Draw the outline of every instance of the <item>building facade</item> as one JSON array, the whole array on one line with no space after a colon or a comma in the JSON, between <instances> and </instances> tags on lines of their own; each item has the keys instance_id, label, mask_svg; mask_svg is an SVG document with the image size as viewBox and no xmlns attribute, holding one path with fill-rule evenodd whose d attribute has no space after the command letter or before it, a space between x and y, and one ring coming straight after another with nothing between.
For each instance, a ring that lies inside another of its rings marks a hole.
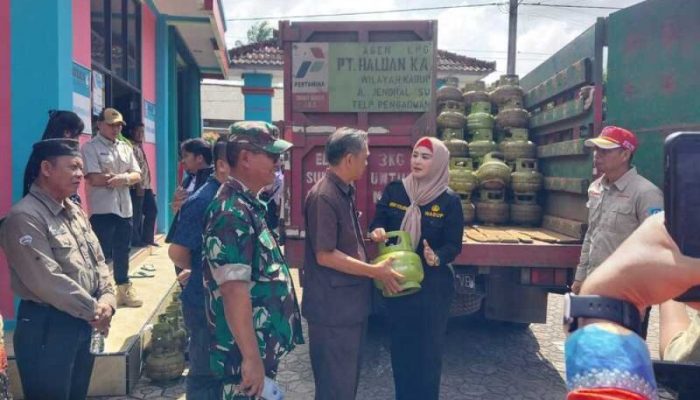
<instances>
[{"instance_id":1,"label":"building facade","mask_svg":"<svg viewBox=\"0 0 700 400\"><path fill-rule=\"evenodd\" d=\"M105 107L114 107L123 114L127 124L144 123L146 128L145 152L149 160L159 208L158 225L165 228L171 217L168 202L176 186L178 145L183 139L201 136L200 82L204 78L221 78L227 76L228 62L224 40L225 20L220 0L60 0L44 1L9 0L0 2L0 43L7 44L0 47L0 177L4 185L0 195L0 217L6 214L12 205L21 198L23 171L33 143L41 138L50 109L73 110L82 118L86 128L81 141L87 141L93 132L96 115ZM8 270L4 256L0 256L0 311L8 322L5 329L12 329L16 301L10 289Z\"/></svg>"},{"instance_id":2,"label":"building facade","mask_svg":"<svg viewBox=\"0 0 700 400\"><path fill-rule=\"evenodd\" d=\"M227 80L205 80L202 84L202 108L203 128L205 132L225 132L231 123L242 120L262 120L270 122L276 122L284 120L284 107L283 76L284 54L278 43L278 39L274 38L264 41L241 46L228 50L231 63ZM456 83L460 87L478 81L495 71L495 62L484 61L439 49L437 53L438 68L437 73L438 87L448 80Z\"/></svg>"}]
</instances>

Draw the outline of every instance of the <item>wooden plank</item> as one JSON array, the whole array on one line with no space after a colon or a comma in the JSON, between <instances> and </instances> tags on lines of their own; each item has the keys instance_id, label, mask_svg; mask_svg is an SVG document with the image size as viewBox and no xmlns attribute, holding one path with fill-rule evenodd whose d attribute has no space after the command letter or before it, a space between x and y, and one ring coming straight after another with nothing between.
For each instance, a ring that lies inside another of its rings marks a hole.
<instances>
[{"instance_id":1,"label":"wooden plank","mask_svg":"<svg viewBox=\"0 0 700 400\"><path fill-rule=\"evenodd\" d=\"M575 239L583 240L587 228L587 224L583 222L547 215L543 216L543 222L542 226L547 229L569 236Z\"/></svg>"},{"instance_id":2,"label":"wooden plank","mask_svg":"<svg viewBox=\"0 0 700 400\"><path fill-rule=\"evenodd\" d=\"M554 107L535 114L530 120L530 128L538 128L544 126L571 119L575 117L580 116L590 111L585 108L583 99L576 98Z\"/></svg>"},{"instance_id":3,"label":"wooden plank","mask_svg":"<svg viewBox=\"0 0 700 400\"><path fill-rule=\"evenodd\" d=\"M542 241L547 243L564 244L580 244L581 240L553 231L547 229L537 228L520 228L519 230L522 235L528 236L535 240Z\"/></svg>"},{"instance_id":4,"label":"wooden plank","mask_svg":"<svg viewBox=\"0 0 700 400\"><path fill-rule=\"evenodd\" d=\"M469 239L479 242L493 242L492 238L481 232L473 227L466 227L464 233L463 238L463 242L465 242Z\"/></svg>"},{"instance_id":5,"label":"wooden plank","mask_svg":"<svg viewBox=\"0 0 700 400\"><path fill-rule=\"evenodd\" d=\"M586 194L590 183L589 179L581 178L550 177L544 177L544 188L548 191L558 191L579 194Z\"/></svg>"},{"instance_id":6,"label":"wooden plank","mask_svg":"<svg viewBox=\"0 0 700 400\"><path fill-rule=\"evenodd\" d=\"M508 229L508 233L509 233L513 236L514 236L522 243L533 243L533 239L518 229L514 228L515 229Z\"/></svg>"},{"instance_id":7,"label":"wooden plank","mask_svg":"<svg viewBox=\"0 0 700 400\"><path fill-rule=\"evenodd\" d=\"M518 238L510 234L507 229L502 228L504 227L488 226L476 226L475 228L480 232L488 237L491 241L503 243L519 243Z\"/></svg>"},{"instance_id":8,"label":"wooden plank","mask_svg":"<svg viewBox=\"0 0 700 400\"><path fill-rule=\"evenodd\" d=\"M576 140L571 140L554 143L537 147L537 158L546 158L567 156L574 155L585 155L589 153L589 149L584 144L586 139L574 139Z\"/></svg>"},{"instance_id":9,"label":"wooden plank","mask_svg":"<svg viewBox=\"0 0 700 400\"><path fill-rule=\"evenodd\" d=\"M566 68L530 90L525 95L525 102L526 108L532 108L562 93L586 84L591 82L591 63L590 58L583 58Z\"/></svg>"}]
</instances>

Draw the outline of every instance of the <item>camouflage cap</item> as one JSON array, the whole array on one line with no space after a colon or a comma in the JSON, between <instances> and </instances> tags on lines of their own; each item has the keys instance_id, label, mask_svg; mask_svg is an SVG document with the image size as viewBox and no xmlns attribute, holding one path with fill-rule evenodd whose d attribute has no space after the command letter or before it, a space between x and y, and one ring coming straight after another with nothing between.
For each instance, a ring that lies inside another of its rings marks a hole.
<instances>
[{"instance_id":1,"label":"camouflage cap","mask_svg":"<svg viewBox=\"0 0 700 400\"><path fill-rule=\"evenodd\" d=\"M292 147L292 143L279 138L279 131L277 127L267 122L261 121L242 121L232 124L229 128L230 133L229 142L234 142L244 144L250 144L267 152L280 155Z\"/></svg>"}]
</instances>

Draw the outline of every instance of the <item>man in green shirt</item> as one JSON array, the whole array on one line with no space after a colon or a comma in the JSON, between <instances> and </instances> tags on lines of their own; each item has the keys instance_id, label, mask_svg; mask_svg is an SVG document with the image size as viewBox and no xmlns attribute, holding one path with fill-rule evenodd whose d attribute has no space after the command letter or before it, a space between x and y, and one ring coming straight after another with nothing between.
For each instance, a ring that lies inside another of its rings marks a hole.
<instances>
[{"instance_id":1,"label":"man in green shirt","mask_svg":"<svg viewBox=\"0 0 700 400\"><path fill-rule=\"evenodd\" d=\"M261 395L265 377L275 378L280 359L303 341L299 308L288 266L274 237L265 222L266 206L256 197L262 189L273 182L281 154L291 147L291 143L277 138L277 130L273 125L262 122L239 122L230 127L231 134L227 148L227 159L231 169L231 179L223 184L206 213L203 245L204 259L203 271L206 290L205 306L209 323L214 336L210 364L214 373L222 377L224 384L223 399L247 398Z\"/></svg>"}]
</instances>

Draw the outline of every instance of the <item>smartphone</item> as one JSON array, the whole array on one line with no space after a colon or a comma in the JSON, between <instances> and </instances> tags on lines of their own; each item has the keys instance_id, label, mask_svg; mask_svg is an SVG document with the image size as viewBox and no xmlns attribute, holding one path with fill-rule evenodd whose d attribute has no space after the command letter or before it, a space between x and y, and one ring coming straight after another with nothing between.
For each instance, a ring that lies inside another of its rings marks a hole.
<instances>
[{"instance_id":1,"label":"smartphone","mask_svg":"<svg viewBox=\"0 0 700 400\"><path fill-rule=\"evenodd\" d=\"M667 230L683 254L690 257L700 258L700 167L700 132L676 132L666 138L664 148L664 198L665 222ZM685 302L700 301L700 286L695 286L675 300Z\"/></svg>"}]
</instances>

